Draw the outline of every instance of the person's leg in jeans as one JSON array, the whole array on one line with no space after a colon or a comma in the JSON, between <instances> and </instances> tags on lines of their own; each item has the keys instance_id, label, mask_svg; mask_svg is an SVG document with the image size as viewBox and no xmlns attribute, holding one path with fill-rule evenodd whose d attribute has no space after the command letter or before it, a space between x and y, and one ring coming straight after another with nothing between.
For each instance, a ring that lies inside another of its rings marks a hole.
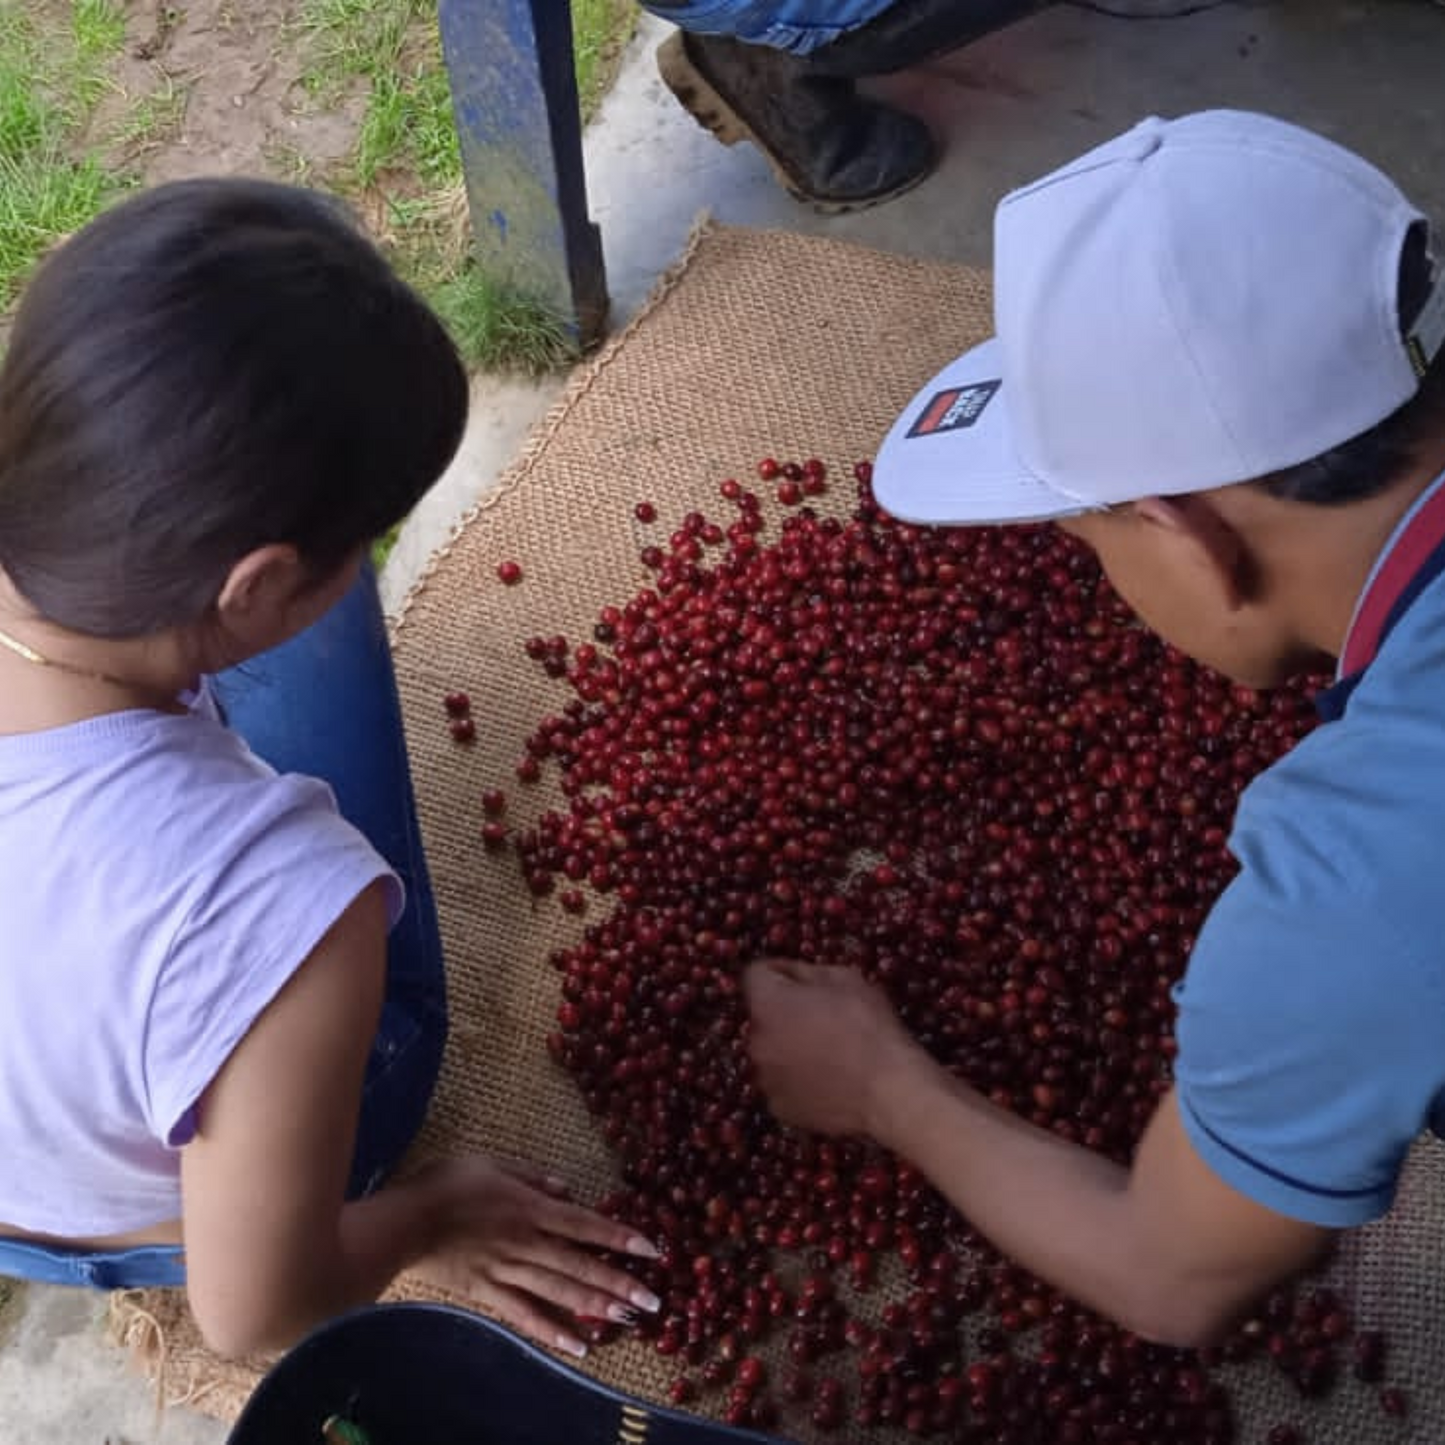
<instances>
[{"instance_id":1,"label":"person's leg in jeans","mask_svg":"<svg viewBox=\"0 0 1445 1445\"><path fill-rule=\"evenodd\" d=\"M89 1250L0 1238L0 1276L47 1284L106 1290L185 1286L186 1278L184 1251L180 1246L145 1246L116 1250Z\"/></svg>"},{"instance_id":2,"label":"person's leg in jeans","mask_svg":"<svg viewBox=\"0 0 1445 1445\"><path fill-rule=\"evenodd\" d=\"M726 145L748 139L760 150L787 191L821 211L844 211L878 203L906 190L926 177L936 164L938 149L926 125L919 118L858 93L857 79L913 66L965 43L1041 7L1047 0L642 0L646 8L681 27L658 48L659 73L685 109Z\"/></svg>"},{"instance_id":3,"label":"person's leg in jeans","mask_svg":"<svg viewBox=\"0 0 1445 1445\"><path fill-rule=\"evenodd\" d=\"M388 980L380 1027L368 1064L349 1197L373 1190L404 1152L423 1120L440 1065L446 1029L445 978L435 905L419 832L399 702L375 577L369 565L347 596L313 626L281 646L213 679L216 696L230 726L274 769L322 778L333 788L341 813L367 837L401 878L406 890L406 908L388 940Z\"/></svg>"}]
</instances>

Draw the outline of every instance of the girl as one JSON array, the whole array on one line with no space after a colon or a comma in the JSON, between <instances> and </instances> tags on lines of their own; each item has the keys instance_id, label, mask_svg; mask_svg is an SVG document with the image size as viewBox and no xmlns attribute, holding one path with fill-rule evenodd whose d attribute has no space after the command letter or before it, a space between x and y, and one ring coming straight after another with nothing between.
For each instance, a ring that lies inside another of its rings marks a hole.
<instances>
[{"instance_id":1,"label":"girl","mask_svg":"<svg viewBox=\"0 0 1445 1445\"><path fill-rule=\"evenodd\" d=\"M564 1199L559 1182L485 1157L456 1158L379 1188L423 1119L446 1032L440 946L407 773L400 715L373 578L363 563L370 542L408 511L449 462L465 424L467 379L439 323L327 199L255 180L209 180L165 185L120 205L68 241L40 268L20 308L0 378L0 867L8 903L0 975L0 1272L100 1287L183 1283L208 1343L227 1355L285 1346L322 1319L374 1297L405 1267L418 1271L548 1343L581 1355L583 1344L551 1311L628 1321L658 1302L589 1247L653 1257L650 1243Z\"/></svg>"}]
</instances>

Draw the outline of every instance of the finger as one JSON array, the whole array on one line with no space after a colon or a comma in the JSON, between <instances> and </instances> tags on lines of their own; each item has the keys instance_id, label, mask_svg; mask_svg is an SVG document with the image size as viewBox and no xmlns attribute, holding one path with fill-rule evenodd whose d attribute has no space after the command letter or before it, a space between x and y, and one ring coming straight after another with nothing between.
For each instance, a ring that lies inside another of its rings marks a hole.
<instances>
[{"instance_id":1,"label":"finger","mask_svg":"<svg viewBox=\"0 0 1445 1445\"><path fill-rule=\"evenodd\" d=\"M597 1297L605 1296L603 1310L595 1312L601 1317L616 1318L606 1314L605 1305L609 1302L620 1302L636 1310L655 1313L661 1305L658 1298L628 1273L588 1250L578 1248L554 1236L540 1234L507 1250L499 1259L492 1272L511 1283L513 1271L535 1266L580 1285Z\"/></svg>"},{"instance_id":2,"label":"finger","mask_svg":"<svg viewBox=\"0 0 1445 1445\"><path fill-rule=\"evenodd\" d=\"M747 981L765 984L783 981L806 982L814 966L797 959L782 957L766 956L755 960L747 966L746 975Z\"/></svg>"},{"instance_id":3,"label":"finger","mask_svg":"<svg viewBox=\"0 0 1445 1445\"><path fill-rule=\"evenodd\" d=\"M795 974L793 980L795 984L808 989L812 999L826 999L830 994L834 996L850 993L860 996L870 996L879 991L856 969L846 965L798 965L807 972Z\"/></svg>"},{"instance_id":4,"label":"finger","mask_svg":"<svg viewBox=\"0 0 1445 1445\"><path fill-rule=\"evenodd\" d=\"M569 1202L555 1201L537 1209L535 1220L538 1227L561 1238L643 1258L656 1259L662 1256L656 1245L625 1224L609 1219L593 1210Z\"/></svg>"},{"instance_id":5,"label":"finger","mask_svg":"<svg viewBox=\"0 0 1445 1445\"><path fill-rule=\"evenodd\" d=\"M559 1350L576 1359L585 1358L588 1352L586 1344L576 1333L562 1325L539 1306L535 1299L501 1284L490 1284L474 1292L473 1297L478 1304L503 1323L545 1346Z\"/></svg>"},{"instance_id":6,"label":"finger","mask_svg":"<svg viewBox=\"0 0 1445 1445\"><path fill-rule=\"evenodd\" d=\"M743 977L743 989L751 1020L755 1021L774 1009L784 1007L788 994L795 986L795 982L786 975L777 971L770 961L761 961L749 965Z\"/></svg>"},{"instance_id":7,"label":"finger","mask_svg":"<svg viewBox=\"0 0 1445 1445\"><path fill-rule=\"evenodd\" d=\"M558 1174L530 1161L493 1157L492 1163L501 1171L557 1198L571 1198L571 1188L567 1180Z\"/></svg>"},{"instance_id":8,"label":"finger","mask_svg":"<svg viewBox=\"0 0 1445 1445\"><path fill-rule=\"evenodd\" d=\"M822 971L819 966L807 963L801 960L789 958L771 958L763 961L772 976L795 983L809 983Z\"/></svg>"},{"instance_id":9,"label":"finger","mask_svg":"<svg viewBox=\"0 0 1445 1445\"><path fill-rule=\"evenodd\" d=\"M582 1318L605 1319L626 1326L635 1325L641 1313L655 1313L661 1304L649 1291L615 1271L589 1269L596 1261L562 1256L554 1261L534 1257L502 1261L489 1270L490 1276L501 1284Z\"/></svg>"}]
</instances>

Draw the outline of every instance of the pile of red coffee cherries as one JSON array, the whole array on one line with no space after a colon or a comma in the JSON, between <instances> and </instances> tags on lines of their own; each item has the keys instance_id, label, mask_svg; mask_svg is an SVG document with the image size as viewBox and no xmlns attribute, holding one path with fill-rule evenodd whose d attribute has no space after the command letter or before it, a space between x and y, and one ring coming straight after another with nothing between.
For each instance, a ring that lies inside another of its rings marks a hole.
<instances>
[{"instance_id":1,"label":"pile of red coffee cherries","mask_svg":"<svg viewBox=\"0 0 1445 1445\"><path fill-rule=\"evenodd\" d=\"M488 798L488 842L514 842L528 886L589 919L577 945L553 956L563 995L549 1050L570 1071L617 1158L627 1188L607 1206L666 1245L647 1277L665 1306L639 1329L678 1368L672 1396L754 1428L890 1426L965 1442L1228 1442L1237 1437L1229 1400L1212 1367L1258 1356L1316 1397L1347 1373L1382 1382L1385 1346L1323 1288L1282 1291L1222 1349L1201 1355L1151 1345L1103 1321L996 1255L913 1169L864 1142L807 1137L773 1121L748 1074L740 969L761 954L849 964L883 985L908 1028L948 1068L1030 1122L1117 1160L1127 1160L1171 1077L1173 987L1207 908L1232 874L1226 836L1240 788L1307 731L1313 717L1305 688L1262 697L1230 684L1157 641L1130 616L1085 549L1052 528L926 529L896 523L873 502L866 462L856 467L857 507L845 518L812 510L831 485L823 464L762 462L757 471L774 496L726 480L727 523L692 512L640 552L652 583L623 605L602 608L591 639L531 638L527 652L575 695L538 725L516 770L524 783L555 767L567 805L512 840L497 819L504 801ZM1275 1445L1307 1438L1287 1419L1275 1426ZM1384 1390L1385 1414L1404 1412L1403 1395ZM655 524L657 507L641 500L635 520Z\"/></svg>"}]
</instances>

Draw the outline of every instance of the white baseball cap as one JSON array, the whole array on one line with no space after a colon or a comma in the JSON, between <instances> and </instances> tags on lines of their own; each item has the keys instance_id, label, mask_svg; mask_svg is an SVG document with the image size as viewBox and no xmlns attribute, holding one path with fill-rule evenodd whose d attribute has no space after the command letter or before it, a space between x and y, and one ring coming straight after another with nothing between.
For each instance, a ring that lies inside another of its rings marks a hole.
<instances>
[{"instance_id":1,"label":"white baseball cap","mask_svg":"<svg viewBox=\"0 0 1445 1445\"><path fill-rule=\"evenodd\" d=\"M1372 428L1414 396L1424 371L1445 343L1445 281L1440 277L1408 336L1401 331L1397 293L1406 232L1427 220L1382 172L1330 140L1263 114L1219 110L1166 120L1154 117L1004 200L995 215L995 336L946 367L903 411L877 453L872 484L881 506L902 519L924 523L1030 521L1084 512L1149 495L1176 495L1257 478L1315 457Z\"/></svg>"}]
</instances>

